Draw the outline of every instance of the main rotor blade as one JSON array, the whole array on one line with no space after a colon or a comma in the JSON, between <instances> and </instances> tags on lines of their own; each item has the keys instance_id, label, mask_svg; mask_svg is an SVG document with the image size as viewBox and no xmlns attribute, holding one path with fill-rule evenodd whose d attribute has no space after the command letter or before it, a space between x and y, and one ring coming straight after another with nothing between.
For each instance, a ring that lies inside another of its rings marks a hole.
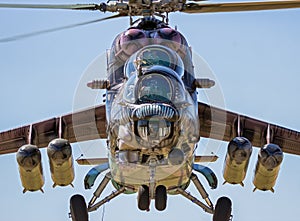
<instances>
[{"instance_id":1,"label":"main rotor blade","mask_svg":"<svg viewBox=\"0 0 300 221\"><path fill-rule=\"evenodd\" d=\"M60 27L43 30L30 33L22 34L4 38L0 39L0 43L5 43L13 41L21 40L22 39L40 35L44 34L58 31L62 30L69 29L77 27L86 25L103 21L124 16L125 15L118 14L112 16L94 20L75 24L68 25Z\"/></svg>"},{"instance_id":2,"label":"main rotor blade","mask_svg":"<svg viewBox=\"0 0 300 221\"><path fill-rule=\"evenodd\" d=\"M230 12L249 11L266 10L283 9L300 8L300 0L290 0L288 1L269 1L253 2L249 2L227 3L189 3L185 4L183 10L181 10L182 12L191 13L203 13L224 12Z\"/></svg>"},{"instance_id":3,"label":"main rotor blade","mask_svg":"<svg viewBox=\"0 0 300 221\"><path fill-rule=\"evenodd\" d=\"M96 4L82 4L64 5L59 5L41 4L0 4L0 8L18 8L37 9L61 9L80 10L100 10L101 8L101 6Z\"/></svg>"}]
</instances>

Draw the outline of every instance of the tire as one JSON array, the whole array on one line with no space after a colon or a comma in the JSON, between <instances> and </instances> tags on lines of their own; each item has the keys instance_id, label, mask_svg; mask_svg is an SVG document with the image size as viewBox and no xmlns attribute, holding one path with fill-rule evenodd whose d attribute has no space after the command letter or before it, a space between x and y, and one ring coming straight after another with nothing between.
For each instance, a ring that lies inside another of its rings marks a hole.
<instances>
[{"instance_id":1,"label":"tire","mask_svg":"<svg viewBox=\"0 0 300 221\"><path fill-rule=\"evenodd\" d=\"M158 186L157 187L155 193L155 208L160 211L162 211L166 209L167 203L167 191L165 186L161 185L160 185Z\"/></svg>"},{"instance_id":2,"label":"tire","mask_svg":"<svg viewBox=\"0 0 300 221\"><path fill-rule=\"evenodd\" d=\"M213 221L229 221L231 219L232 205L232 204L231 200L227 197L222 197L218 199L216 205L213 217Z\"/></svg>"},{"instance_id":3,"label":"tire","mask_svg":"<svg viewBox=\"0 0 300 221\"><path fill-rule=\"evenodd\" d=\"M88 212L86 204L84 197L78 194L74 195L70 198L70 212L72 220L73 221L88 221Z\"/></svg>"},{"instance_id":4,"label":"tire","mask_svg":"<svg viewBox=\"0 0 300 221\"><path fill-rule=\"evenodd\" d=\"M144 185L142 186L140 186L138 192L138 208L143 211L145 210L149 210L150 203L149 188L148 186Z\"/></svg>"}]
</instances>

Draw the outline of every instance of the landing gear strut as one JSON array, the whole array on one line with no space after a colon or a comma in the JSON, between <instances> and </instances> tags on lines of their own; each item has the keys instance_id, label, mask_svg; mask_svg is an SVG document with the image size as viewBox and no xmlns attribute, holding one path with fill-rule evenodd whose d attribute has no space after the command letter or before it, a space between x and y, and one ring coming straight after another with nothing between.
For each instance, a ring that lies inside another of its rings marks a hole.
<instances>
[{"instance_id":1,"label":"landing gear strut","mask_svg":"<svg viewBox=\"0 0 300 221\"><path fill-rule=\"evenodd\" d=\"M109 201L127 190L126 189L125 187L122 187L116 191L112 193L100 201L96 203L95 204L96 201L100 196L104 189L107 185L111 179L110 177L110 173L107 173L102 181L96 190L93 195L94 195L87 206L83 197L83 196L79 195L75 195L71 197L70 202L70 216L72 219L72 221L88 221L88 212L94 211L96 210L105 203Z\"/></svg>"},{"instance_id":2,"label":"landing gear strut","mask_svg":"<svg viewBox=\"0 0 300 221\"><path fill-rule=\"evenodd\" d=\"M92 198L88 204L88 208L84 199L81 195L75 195L71 197L70 202L70 216L72 219L72 221L88 221L88 212L94 211L107 202L116 197L127 190L132 191L135 190L128 187L124 187L120 186L117 190L113 192L109 195L96 203L96 201L100 196L103 191L111 179L111 174L107 173L94 193ZM210 199L208 194L205 190L203 186L196 175L192 173L191 179L203 199L204 199L205 203L201 202L195 197L186 191L184 188L178 187L174 190L202 208L206 212L213 214L213 221L230 221L232 217L231 214L232 208L232 204L230 199L226 197L222 197L218 199L215 209ZM151 199L155 199L155 206L157 210L161 211L165 210L167 203L167 190L165 186L159 184L155 189L155 185L151 192L149 185L141 185L138 191L138 208L141 210L149 210L150 202ZM154 194L150 195L152 191Z\"/></svg>"},{"instance_id":3,"label":"landing gear strut","mask_svg":"<svg viewBox=\"0 0 300 221\"><path fill-rule=\"evenodd\" d=\"M199 192L202 198L205 200L206 204L203 203L189 193L185 191L185 190L181 188L177 188L177 192L193 202L199 206L206 212L213 214L213 221L230 221L232 216L231 215L232 208L231 207L232 204L230 199L226 197L222 197L218 199L215 209L210 199L208 194L195 174L191 174L191 179Z\"/></svg>"},{"instance_id":4,"label":"landing gear strut","mask_svg":"<svg viewBox=\"0 0 300 221\"><path fill-rule=\"evenodd\" d=\"M123 193L127 190L126 189L125 187L122 187L116 191L113 192L109 195L97 203L95 203L96 201L100 196L104 189L107 185L111 179L111 174L109 173L107 173L102 181L99 185L95 192L94 192L93 196L88 205L88 210L89 212L97 210L98 208L107 202L116 197L122 193Z\"/></svg>"}]
</instances>

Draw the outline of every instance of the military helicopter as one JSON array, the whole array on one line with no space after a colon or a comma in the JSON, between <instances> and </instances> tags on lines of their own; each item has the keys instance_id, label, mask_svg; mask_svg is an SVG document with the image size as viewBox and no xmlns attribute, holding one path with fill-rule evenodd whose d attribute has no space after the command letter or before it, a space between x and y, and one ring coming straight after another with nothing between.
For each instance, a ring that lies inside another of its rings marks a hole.
<instances>
[{"instance_id":1,"label":"military helicopter","mask_svg":"<svg viewBox=\"0 0 300 221\"><path fill-rule=\"evenodd\" d=\"M205 11L206 4L171 1L143 2L123 1L97 5L53 6L57 8L83 9L118 12L117 16L144 16L136 21L131 20L131 27L117 36L108 55L108 79L91 82L88 86L95 89L106 89L106 105L97 107L94 111L96 118L92 124L96 124L96 131L91 131L85 117L90 110L72 114L30 125L10 131L1 133L1 153L16 152L21 145L17 155L24 191L42 190L43 181L39 162L41 157L37 148L46 146L52 140L48 146L48 153L54 185L71 185L73 179L71 149L69 143L98 138L108 138L109 155L108 159L94 159L98 165L89 172L85 180L85 187L90 188L98 175L106 170L110 171L105 177L94 194L87 207L82 196L76 195L70 199L70 205L72 220L87 220L87 212L95 210L106 202L122 193L138 192L138 208L147 211L151 199L155 199L155 205L158 210L165 210L167 194L180 194L186 197L213 215L213 220L230 220L231 204L229 198L221 197L214 207L201 183L192 171L197 171L207 178L211 187L215 189L217 182L214 172L205 167L200 166L195 162L202 161L200 157L195 157L193 153L200 137L208 137L229 141L224 177L228 183L241 184L245 174L251 152L251 144L260 147L267 144L261 151L262 160L257 163L255 187L262 190L273 190L282 158L282 151L298 155L298 132L198 103L196 97L196 88L212 87L214 83L210 80L195 78L190 51L186 40L177 30L169 27L167 23L167 14L174 11L180 11L192 13ZM268 2L267 6L262 3L244 3L228 5L229 9L210 9L215 11L250 10L289 7L297 7L297 1L291 2ZM110 180L118 190L96 204L95 202ZM203 203L185 191L191 180L195 185L207 204ZM19 7L48 8L52 6L13 5L9 4L1 7ZM214 130L214 126L222 127L226 126L223 131ZM220 7L219 4L208 6L208 8ZM219 116L226 116L226 120L222 119L218 122ZM78 160L78 162L84 164L86 160ZM162 20L153 17L160 16Z\"/></svg>"}]
</instances>

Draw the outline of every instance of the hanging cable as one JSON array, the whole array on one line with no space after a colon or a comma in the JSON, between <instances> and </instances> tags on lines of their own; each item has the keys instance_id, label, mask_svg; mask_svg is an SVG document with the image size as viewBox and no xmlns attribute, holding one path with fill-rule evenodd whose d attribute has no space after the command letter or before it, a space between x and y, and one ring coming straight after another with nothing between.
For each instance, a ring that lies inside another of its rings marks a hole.
<instances>
[{"instance_id":1,"label":"hanging cable","mask_svg":"<svg viewBox=\"0 0 300 221\"><path fill-rule=\"evenodd\" d=\"M104 221L105 209L105 203L103 206L102 213L102 217L101 221Z\"/></svg>"}]
</instances>

